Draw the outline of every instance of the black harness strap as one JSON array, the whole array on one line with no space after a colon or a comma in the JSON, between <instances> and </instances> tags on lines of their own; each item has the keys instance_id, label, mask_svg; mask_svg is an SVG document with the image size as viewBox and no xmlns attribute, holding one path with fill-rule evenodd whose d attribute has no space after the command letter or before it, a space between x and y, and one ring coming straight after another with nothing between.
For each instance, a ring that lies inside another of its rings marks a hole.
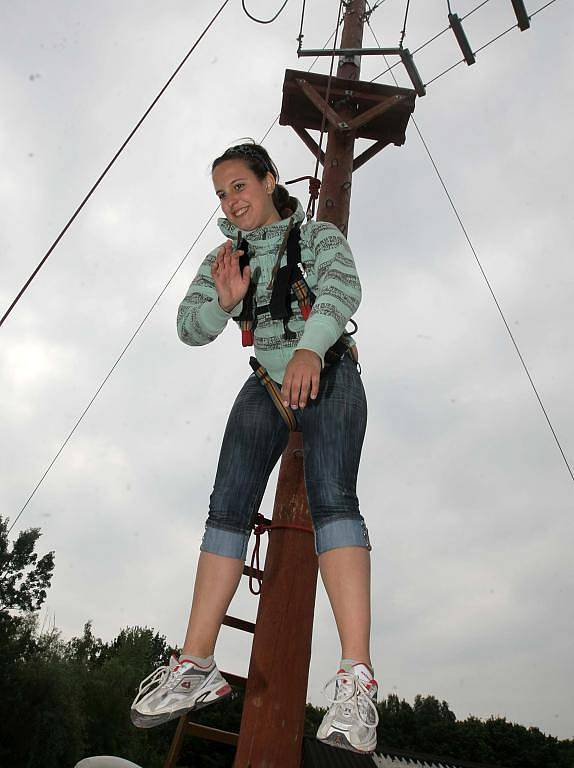
<instances>
[{"instance_id":1,"label":"black harness strap","mask_svg":"<svg viewBox=\"0 0 574 768\"><path fill-rule=\"evenodd\" d=\"M269 310L273 320L283 320L284 332L284 339L289 340L296 338L296 334L289 328L288 322L293 314L291 303L292 293L296 296L303 319L308 319L315 297L306 284L301 267L300 226L294 226L289 232L286 245L287 257L286 265L278 269L273 280Z\"/></svg>"},{"instance_id":2,"label":"black harness strap","mask_svg":"<svg viewBox=\"0 0 574 768\"><path fill-rule=\"evenodd\" d=\"M254 342L254 331L257 324L257 316L255 302L255 284L251 281L243 301L242 311L236 319L242 333L242 346L252 346ZM242 275L245 267L249 265L250 256L248 243L246 239L242 237L242 233L238 232L237 250L242 250L243 252L239 260L239 268Z\"/></svg>"}]
</instances>

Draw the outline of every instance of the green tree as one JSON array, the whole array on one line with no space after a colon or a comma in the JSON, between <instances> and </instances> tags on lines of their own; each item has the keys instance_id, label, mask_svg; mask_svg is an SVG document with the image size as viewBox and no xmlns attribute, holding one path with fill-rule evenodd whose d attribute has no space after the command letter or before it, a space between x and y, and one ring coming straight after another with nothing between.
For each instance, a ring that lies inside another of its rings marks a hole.
<instances>
[{"instance_id":1,"label":"green tree","mask_svg":"<svg viewBox=\"0 0 574 768\"><path fill-rule=\"evenodd\" d=\"M41 534L37 527L21 531L10 547L8 535L8 519L0 516L0 613L6 613L13 610L31 612L38 611L44 601L51 582L54 566L54 552L50 552L39 559L35 551L36 545Z\"/></svg>"},{"instance_id":2,"label":"green tree","mask_svg":"<svg viewBox=\"0 0 574 768\"><path fill-rule=\"evenodd\" d=\"M168 662L170 651L165 638L149 628L136 627L125 629L110 643L106 644L95 638L89 623L85 626L83 637L74 639L67 644L66 654L81 693L81 706L85 719L85 756L97 754L111 754L127 758L146 766L161 765L160 758L165 759L169 738L166 734L170 729L143 731L134 728L130 720L130 706L140 683L154 668Z\"/></svg>"},{"instance_id":3,"label":"green tree","mask_svg":"<svg viewBox=\"0 0 574 768\"><path fill-rule=\"evenodd\" d=\"M40 534L37 528L21 531L11 544L9 540L8 529L8 519L0 516L0 678L2 682L2 694L0 698L0 721L2 732L0 743L0 763L7 768L18 764L14 749L19 743L29 745L29 739L24 727L30 704L28 700L29 694L35 695L38 689L30 686L30 681L26 676L26 663L38 656L36 639L37 631L35 615L44 601L50 584L54 566L54 552L39 557L35 551Z\"/></svg>"},{"instance_id":4,"label":"green tree","mask_svg":"<svg viewBox=\"0 0 574 768\"><path fill-rule=\"evenodd\" d=\"M0 517L0 678L3 684L0 699L0 765L4 768L60 768L74 765L80 758L96 754L116 754L149 768L162 768L177 722L144 731L132 727L128 712L140 681L159 665L167 664L171 650L164 637L148 627L125 628L109 643L95 636L90 620L85 625L81 635L64 642L57 631L38 633L37 612L45 599L54 568L54 552L40 557L35 552L40 534L38 529L23 530L10 546L6 521ZM473 761L510 768L574 768L574 741L560 741L537 730L507 722L505 718L492 717L485 721L472 717L458 722L448 703L431 696L416 696L413 705L393 694L377 705L380 714L379 747L429 754L446 759ZM186 739L179 764L210 768L232 765L234 748L197 739ZM220 704L195 713L194 720L225 730L239 731L243 695L238 690ZM326 710L307 705L305 734L313 737Z\"/></svg>"},{"instance_id":5,"label":"green tree","mask_svg":"<svg viewBox=\"0 0 574 768\"><path fill-rule=\"evenodd\" d=\"M417 743L415 717L411 705L404 699L400 700L396 694L389 694L386 700L380 702L378 706L379 714L379 724L377 729L378 743L394 747L398 749L406 749L411 748Z\"/></svg>"},{"instance_id":6,"label":"green tree","mask_svg":"<svg viewBox=\"0 0 574 768\"><path fill-rule=\"evenodd\" d=\"M54 552L39 556L36 551L41 530L34 528L21 531L10 544L8 532L8 520L0 516L0 678L2 682L2 694L0 698L0 727L2 731L0 742L0 764L5 768L40 765L44 768L58 768L73 759L81 745L81 713L76 704L73 682L61 667L62 644L56 631L40 636L37 629L37 613L45 600L54 570ZM50 744L50 752L44 752L44 744Z\"/></svg>"}]
</instances>

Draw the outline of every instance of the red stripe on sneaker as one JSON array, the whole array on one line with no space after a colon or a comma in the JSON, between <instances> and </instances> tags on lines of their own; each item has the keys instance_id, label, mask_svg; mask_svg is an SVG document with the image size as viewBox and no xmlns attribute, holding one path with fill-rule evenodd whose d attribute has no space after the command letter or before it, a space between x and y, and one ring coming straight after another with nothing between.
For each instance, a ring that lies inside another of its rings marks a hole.
<instances>
[{"instance_id":1,"label":"red stripe on sneaker","mask_svg":"<svg viewBox=\"0 0 574 768\"><path fill-rule=\"evenodd\" d=\"M213 665L208 665L206 666L202 665L191 659L187 658L180 658L180 665L186 662L191 664L195 667L201 669L208 670Z\"/></svg>"}]
</instances>

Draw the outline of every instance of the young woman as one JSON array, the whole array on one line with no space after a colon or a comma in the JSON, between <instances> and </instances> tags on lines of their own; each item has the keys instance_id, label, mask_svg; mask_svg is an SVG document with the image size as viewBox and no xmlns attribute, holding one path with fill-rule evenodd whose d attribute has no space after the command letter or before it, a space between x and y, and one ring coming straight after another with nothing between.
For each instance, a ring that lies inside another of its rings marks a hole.
<instances>
[{"instance_id":1,"label":"young woman","mask_svg":"<svg viewBox=\"0 0 574 768\"><path fill-rule=\"evenodd\" d=\"M281 404L303 434L305 481L322 579L332 606L342 646L342 658L335 678L335 695L316 736L323 741L363 753L376 748L377 692L370 655L370 545L366 526L358 508L356 481L366 423L366 402L352 341L344 328L360 303L361 289L353 258L345 238L334 225L324 222L305 223L302 207L278 183L278 171L263 146L248 143L232 147L212 163L212 180L225 217L217 222L227 240L206 257L179 308L177 323L180 340L195 347L215 340L232 318L240 323L246 344L253 340L257 359L275 383L282 403L276 403L254 373L246 380L232 408L224 436L199 559L190 618L181 656L145 679L132 706L132 721L139 727L151 727L227 696L230 690L212 658L219 630L242 574L250 532L270 474L287 444L289 432ZM278 319L277 302L285 309Z\"/></svg>"}]
</instances>

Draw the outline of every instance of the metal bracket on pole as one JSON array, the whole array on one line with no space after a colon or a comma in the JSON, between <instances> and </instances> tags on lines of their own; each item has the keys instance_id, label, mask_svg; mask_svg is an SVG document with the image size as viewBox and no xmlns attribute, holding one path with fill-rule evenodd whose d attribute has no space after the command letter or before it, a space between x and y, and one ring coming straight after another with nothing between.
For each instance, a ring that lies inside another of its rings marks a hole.
<instances>
[{"instance_id":1,"label":"metal bracket on pole","mask_svg":"<svg viewBox=\"0 0 574 768\"><path fill-rule=\"evenodd\" d=\"M338 56L348 61L352 61L357 57L368 55L399 56L418 96L424 96L426 93L425 87L414 62L413 56L408 49L400 47L398 48L337 48L328 50L326 49L302 49L297 51L298 57ZM513 4L517 4L522 2L522 0L512 0Z\"/></svg>"},{"instance_id":2,"label":"metal bracket on pole","mask_svg":"<svg viewBox=\"0 0 574 768\"><path fill-rule=\"evenodd\" d=\"M299 57L337 56L342 57L353 57L357 56L361 57L365 55L390 55L401 56L401 48L339 48L337 49L303 49L297 52Z\"/></svg>"}]
</instances>

